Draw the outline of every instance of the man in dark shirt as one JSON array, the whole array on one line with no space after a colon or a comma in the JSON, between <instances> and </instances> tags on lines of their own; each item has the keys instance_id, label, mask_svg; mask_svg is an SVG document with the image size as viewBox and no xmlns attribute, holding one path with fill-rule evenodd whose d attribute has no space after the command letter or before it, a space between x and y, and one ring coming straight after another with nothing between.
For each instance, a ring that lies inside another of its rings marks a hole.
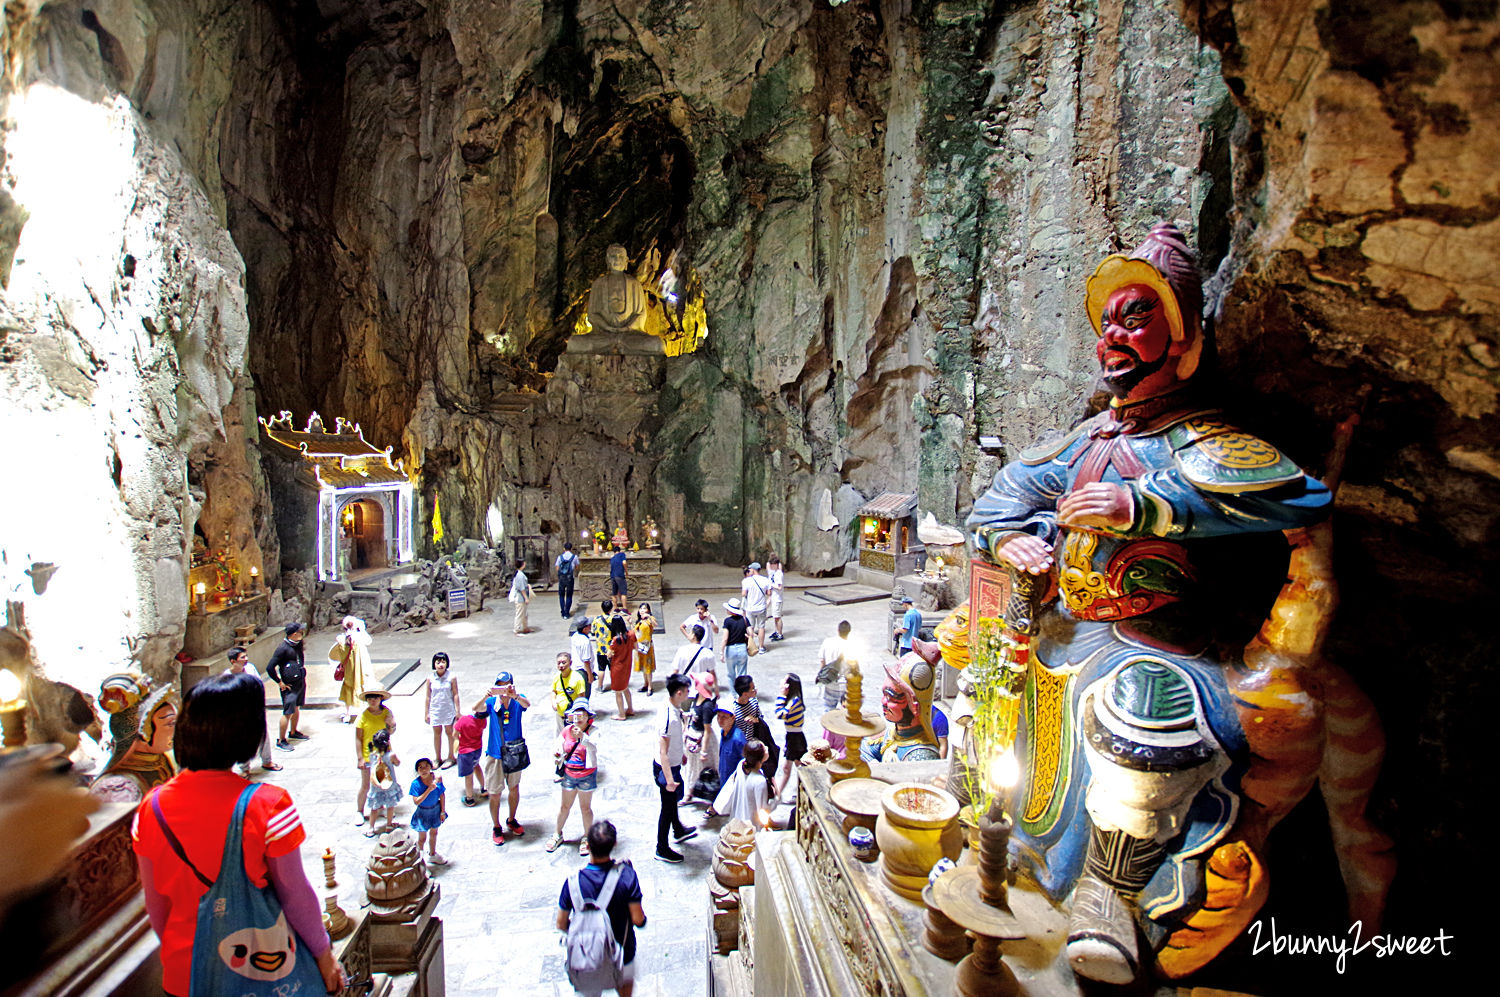
<instances>
[{"instance_id":1,"label":"man in dark shirt","mask_svg":"<svg viewBox=\"0 0 1500 997\"><path fill-rule=\"evenodd\" d=\"M301 706L305 705L306 689L306 673L303 641L305 626L300 621L286 624L284 641L273 652L266 669L268 676L278 683L282 698L282 714L276 748L291 751L289 739L304 740L309 737L298 730Z\"/></svg>"},{"instance_id":2,"label":"man in dark shirt","mask_svg":"<svg viewBox=\"0 0 1500 997\"><path fill-rule=\"evenodd\" d=\"M628 613L628 601L627 590L628 586L626 562L627 556L625 550L619 549L610 557L610 574L611 596L616 610L622 614Z\"/></svg>"},{"instance_id":3,"label":"man in dark shirt","mask_svg":"<svg viewBox=\"0 0 1500 997\"><path fill-rule=\"evenodd\" d=\"M615 938L622 950L624 964L616 991L624 997L628 997L633 989L636 946L635 929L645 927L647 920L642 904L643 897L638 877L629 860L617 866L621 872L613 894L605 909ZM608 874L617 865L610 857L617 840L616 828L607 820L599 820L590 827L587 834L590 862L579 874L579 886L585 900L597 898ZM569 880L565 879L560 895L556 924L559 930L567 931L574 906Z\"/></svg>"}]
</instances>

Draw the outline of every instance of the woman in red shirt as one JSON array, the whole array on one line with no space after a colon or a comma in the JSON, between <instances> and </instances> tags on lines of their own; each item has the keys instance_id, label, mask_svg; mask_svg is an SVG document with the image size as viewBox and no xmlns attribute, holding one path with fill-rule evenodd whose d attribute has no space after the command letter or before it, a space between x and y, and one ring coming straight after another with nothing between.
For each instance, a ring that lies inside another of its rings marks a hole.
<instances>
[{"instance_id":1,"label":"woman in red shirt","mask_svg":"<svg viewBox=\"0 0 1500 997\"><path fill-rule=\"evenodd\" d=\"M154 792L163 817L194 867L211 880L217 880L225 841L236 802L249 782L232 770L255 755L265 731L264 687L250 675L225 673L200 682L186 695L177 725L175 751L181 773ZM322 924L320 904L304 873L298 848L306 836L290 796L281 788L262 783L249 803L243 823L243 858L246 874L257 887L273 886L288 922L302 942L304 951L314 956L328 993L336 993L346 982ZM207 888L174 851L152 809L151 795L137 811L131 832L149 917L161 944L164 991L178 997L188 995L198 906Z\"/></svg>"},{"instance_id":2,"label":"woman in red shirt","mask_svg":"<svg viewBox=\"0 0 1500 997\"><path fill-rule=\"evenodd\" d=\"M617 704L616 720L623 720L634 715L630 684L630 678L633 652L637 642L636 636L621 617L612 616L609 621L609 628L612 636L610 644L610 680Z\"/></svg>"}]
</instances>

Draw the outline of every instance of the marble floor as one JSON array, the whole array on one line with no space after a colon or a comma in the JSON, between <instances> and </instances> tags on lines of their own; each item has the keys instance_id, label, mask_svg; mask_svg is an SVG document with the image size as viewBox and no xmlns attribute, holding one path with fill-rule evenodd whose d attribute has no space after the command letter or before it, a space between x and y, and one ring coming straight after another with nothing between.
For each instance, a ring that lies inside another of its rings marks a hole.
<instances>
[{"instance_id":1,"label":"marble floor","mask_svg":"<svg viewBox=\"0 0 1500 997\"><path fill-rule=\"evenodd\" d=\"M409 786L416 758L433 755L432 737L422 714L426 661L439 649L451 655L464 704L478 699L501 669L515 674L517 687L533 704L524 721L534 763L523 780L518 816L527 833L498 847L491 843L487 809L461 806L462 781L451 768L443 771L451 816L442 831L438 849L452 862L433 873L443 892L438 914L444 921L447 990L451 997L570 995L562 960L561 935L553 928L559 889L579 860L576 845L582 825L575 809L564 837L571 842L550 855L545 851L560 800L550 762L554 732L549 693L556 652L567 648L567 629L553 592L539 592L529 616L536 633L513 635L511 605L502 599L477 614L419 633L374 634L372 649L376 675L386 675L401 661L422 657L425 665L396 683L391 704L399 723L395 744L402 784ZM656 613L668 631L658 637L657 693L634 698L637 717L616 723L613 694L595 695L601 779L594 800L595 817L611 819L620 831L616 858L632 860L641 879L649 926L638 935L637 994L682 997L706 993L708 977L708 879L719 819L704 826L698 838L681 847L686 861L673 866L653 860L658 797L651 776L655 729L667 700L659 687L681 639L676 627L702 595L722 619L721 604L737 592L739 570L701 565L667 565L667 580L674 593ZM311 881L324 893L321 855L328 846L337 854L339 901L352 915L364 900L363 869L373 843L355 823L357 779L352 729L338 722L337 710L307 710L302 726L311 739L274 755L285 768L270 777L292 793L308 833L302 854ZM845 618L852 623L866 663L887 661L886 600L833 607L798 598L797 587L825 583L789 574L783 640L750 661L766 716L781 737L771 706L786 671L800 673L812 699L818 645ZM331 668L321 659L334 634L330 630L308 636L312 693L332 687ZM864 683L867 708L878 707L879 679ZM687 806L683 817L691 827L702 821L702 806ZM409 799L396 813L403 824L411 815Z\"/></svg>"}]
</instances>

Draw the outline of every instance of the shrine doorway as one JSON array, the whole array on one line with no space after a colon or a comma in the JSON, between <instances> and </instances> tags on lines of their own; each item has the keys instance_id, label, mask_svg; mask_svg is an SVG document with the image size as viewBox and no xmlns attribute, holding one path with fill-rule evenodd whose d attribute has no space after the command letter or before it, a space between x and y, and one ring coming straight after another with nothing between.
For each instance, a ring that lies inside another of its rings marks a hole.
<instances>
[{"instance_id":1,"label":"shrine doorway","mask_svg":"<svg viewBox=\"0 0 1500 997\"><path fill-rule=\"evenodd\" d=\"M387 567L388 563L387 544L384 509L381 502L366 499L352 502L346 507L352 543L352 569Z\"/></svg>"}]
</instances>

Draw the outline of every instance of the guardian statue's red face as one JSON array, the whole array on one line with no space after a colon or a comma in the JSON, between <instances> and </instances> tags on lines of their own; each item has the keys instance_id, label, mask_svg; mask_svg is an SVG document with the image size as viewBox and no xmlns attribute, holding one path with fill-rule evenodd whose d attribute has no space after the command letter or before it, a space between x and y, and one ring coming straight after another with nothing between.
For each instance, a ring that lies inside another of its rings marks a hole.
<instances>
[{"instance_id":1,"label":"guardian statue's red face","mask_svg":"<svg viewBox=\"0 0 1500 997\"><path fill-rule=\"evenodd\" d=\"M1157 291L1145 284L1131 284L1110 293L1099 319L1100 334L1096 348L1105 387L1119 399L1132 399L1151 397L1171 389L1178 381L1178 365L1174 362L1183 351L1185 339L1174 340L1167 312Z\"/></svg>"},{"instance_id":2,"label":"guardian statue's red face","mask_svg":"<svg viewBox=\"0 0 1500 997\"><path fill-rule=\"evenodd\" d=\"M887 680L882 689L882 709L884 717L899 729L908 728L918 723L916 699L911 690L899 682Z\"/></svg>"}]
</instances>

